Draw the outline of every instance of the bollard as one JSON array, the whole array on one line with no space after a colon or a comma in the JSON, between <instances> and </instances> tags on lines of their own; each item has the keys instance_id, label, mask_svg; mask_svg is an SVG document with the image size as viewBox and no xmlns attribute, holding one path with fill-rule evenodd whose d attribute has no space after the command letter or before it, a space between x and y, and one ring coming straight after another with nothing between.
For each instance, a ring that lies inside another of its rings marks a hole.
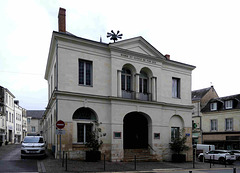
<instances>
[{"instance_id":1,"label":"bollard","mask_svg":"<svg viewBox=\"0 0 240 173\"><path fill-rule=\"evenodd\" d=\"M65 171L67 171L67 152L66 155L66 167Z\"/></svg>"},{"instance_id":2,"label":"bollard","mask_svg":"<svg viewBox=\"0 0 240 173\"><path fill-rule=\"evenodd\" d=\"M189 171L189 173L192 173L192 171Z\"/></svg>"},{"instance_id":3,"label":"bollard","mask_svg":"<svg viewBox=\"0 0 240 173\"><path fill-rule=\"evenodd\" d=\"M236 168L233 168L233 173L236 173Z\"/></svg>"},{"instance_id":4,"label":"bollard","mask_svg":"<svg viewBox=\"0 0 240 173\"><path fill-rule=\"evenodd\" d=\"M134 170L136 170L136 156L135 154L134 161Z\"/></svg>"},{"instance_id":5,"label":"bollard","mask_svg":"<svg viewBox=\"0 0 240 173\"><path fill-rule=\"evenodd\" d=\"M226 167L226 154L225 156L225 169Z\"/></svg>"},{"instance_id":6,"label":"bollard","mask_svg":"<svg viewBox=\"0 0 240 173\"><path fill-rule=\"evenodd\" d=\"M211 167L211 155L210 157L210 169Z\"/></svg>"},{"instance_id":7,"label":"bollard","mask_svg":"<svg viewBox=\"0 0 240 173\"><path fill-rule=\"evenodd\" d=\"M214 162L215 156L213 154L213 164L212 164L214 167Z\"/></svg>"},{"instance_id":8,"label":"bollard","mask_svg":"<svg viewBox=\"0 0 240 173\"><path fill-rule=\"evenodd\" d=\"M62 167L64 167L64 152L63 150L63 154L62 163Z\"/></svg>"},{"instance_id":9,"label":"bollard","mask_svg":"<svg viewBox=\"0 0 240 173\"><path fill-rule=\"evenodd\" d=\"M104 171L106 170L105 167L106 169L105 162L105 153L104 156Z\"/></svg>"}]
</instances>

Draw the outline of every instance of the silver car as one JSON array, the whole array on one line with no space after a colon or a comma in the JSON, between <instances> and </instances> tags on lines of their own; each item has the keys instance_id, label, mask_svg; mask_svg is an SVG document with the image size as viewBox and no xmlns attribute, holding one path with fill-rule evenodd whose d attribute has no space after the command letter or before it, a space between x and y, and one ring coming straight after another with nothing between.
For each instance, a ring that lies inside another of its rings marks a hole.
<instances>
[{"instance_id":1,"label":"silver car","mask_svg":"<svg viewBox=\"0 0 240 173\"><path fill-rule=\"evenodd\" d=\"M22 141L21 154L21 158L24 158L26 156L44 156L46 155L45 148L46 150L45 145L45 144L42 136L26 136L24 139L23 143Z\"/></svg>"}]
</instances>

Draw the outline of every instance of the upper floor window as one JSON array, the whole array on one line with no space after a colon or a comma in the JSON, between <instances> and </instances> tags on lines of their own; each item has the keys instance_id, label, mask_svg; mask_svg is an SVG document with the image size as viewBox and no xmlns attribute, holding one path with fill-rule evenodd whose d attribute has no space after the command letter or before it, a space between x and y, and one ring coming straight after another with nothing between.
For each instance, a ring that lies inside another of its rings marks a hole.
<instances>
[{"instance_id":1,"label":"upper floor window","mask_svg":"<svg viewBox=\"0 0 240 173\"><path fill-rule=\"evenodd\" d=\"M225 101L225 109L232 109L233 107L233 101L231 100L227 100L229 101Z\"/></svg>"},{"instance_id":2,"label":"upper floor window","mask_svg":"<svg viewBox=\"0 0 240 173\"><path fill-rule=\"evenodd\" d=\"M214 103L210 103L210 110L212 111L217 110L217 103L215 101Z\"/></svg>"},{"instance_id":3,"label":"upper floor window","mask_svg":"<svg viewBox=\"0 0 240 173\"><path fill-rule=\"evenodd\" d=\"M212 119L211 122L211 131L217 131L217 120L216 119Z\"/></svg>"},{"instance_id":4,"label":"upper floor window","mask_svg":"<svg viewBox=\"0 0 240 173\"><path fill-rule=\"evenodd\" d=\"M146 73L145 72L141 72L140 74L139 83L139 91L140 93L144 93L144 94L148 93L148 77Z\"/></svg>"},{"instance_id":5,"label":"upper floor window","mask_svg":"<svg viewBox=\"0 0 240 173\"><path fill-rule=\"evenodd\" d=\"M180 79L178 78L172 78L172 97L175 98L180 98Z\"/></svg>"},{"instance_id":6,"label":"upper floor window","mask_svg":"<svg viewBox=\"0 0 240 173\"><path fill-rule=\"evenodd\" d=\"M91 86L92 84L92 62L90 61L83 60L79 59L79 83L80 85L84 85Z\"/></svg>"},{"instance_id":7,"label":"upper floor window","mask_svg":"<svg viewBox=\"0 0 240 173\"><path fill-rule=\"evenodd\" d=\"M129 91L131 91L131 76L132 78L131 71L129 69L123 68L122 71L122 75L121 76L122 80L120 81L122 81L122 85L120 86L122 86L122 90Z\"/></svg>"},{"instance_id":8,"label":"upper floor window","mask_svg":"<svg viewBox=\"0 0 240 173\"><path fill-rule=\"evenodd\" d=\"M31 129L32 132L36 132L35 126L32 126Z\"/></svg>"},{"instance_id":9,"label":"upper floor window","mask_svg":"<svg viewBox=\"0 0 240 173\"><path fill-rule=\"evenodd\" d=\"M232 131L233 129L233 119L232 118L229 118L225 119L225 130L228 131Z\"/></svg>"}]
</instances>

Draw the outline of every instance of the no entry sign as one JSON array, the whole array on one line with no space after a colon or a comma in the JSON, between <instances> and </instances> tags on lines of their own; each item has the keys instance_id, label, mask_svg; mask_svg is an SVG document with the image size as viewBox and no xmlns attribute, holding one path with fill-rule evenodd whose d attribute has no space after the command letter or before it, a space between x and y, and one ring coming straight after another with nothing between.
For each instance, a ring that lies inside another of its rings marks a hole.
<instances>
[{"instance_id":1,"label":"no entry sign","mask_svg":"<svg viewBox=\"0 0 240 173\"><path fill-rule=\"evenodd\" d=\"M61 129L65 127L65 123L61 120L58 120L56 124L56 127L59 129Z\"/></svg>"}]
</instances>

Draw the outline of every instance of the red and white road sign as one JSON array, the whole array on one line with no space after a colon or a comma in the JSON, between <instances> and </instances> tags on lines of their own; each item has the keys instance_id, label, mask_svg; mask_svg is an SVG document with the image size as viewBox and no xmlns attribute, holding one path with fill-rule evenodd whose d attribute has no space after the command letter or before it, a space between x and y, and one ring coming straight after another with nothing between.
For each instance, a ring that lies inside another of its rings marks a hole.
<instances>
[{"instance_id":1,"label":"red and white road sign","mask_svg":"<svg viewBox=\"0 0 240 173\"><path fill-rule=\"evenodd\" d=\"M61 129L65 127L65 123L61 120L58 120L56 124L56 127L59 129Z\"/></svg>"}]
</instances>

